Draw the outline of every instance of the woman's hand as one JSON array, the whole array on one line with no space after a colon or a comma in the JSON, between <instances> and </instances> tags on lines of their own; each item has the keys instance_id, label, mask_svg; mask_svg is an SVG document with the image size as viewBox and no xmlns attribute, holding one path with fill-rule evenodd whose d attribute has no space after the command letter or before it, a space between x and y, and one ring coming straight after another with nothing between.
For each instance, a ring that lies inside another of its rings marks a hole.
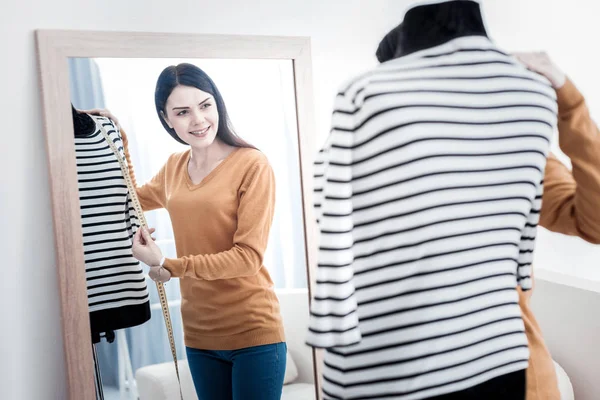
<instances>
[{"instance_id":1,"label":"woman's hand","mask_svg":"<svg viewBox=\"0 0 600 400\"><path fill-rule=\"evenodd\" d=\"M151 267L154 267L159 265L162 258L162 252L151 236L151 231L154 232L154 228L149 231L145 227L140 227L134 236L132 249L133 257Z\"/></svg>"},{"instance_id":2,"label":"woman's hand","mask_svg":"<svg viewBox=\"0 0 600 400\"><path fill-rule=\"evenodd\" d=\"M169 281L171 277L171 275L169 271L163 267L159 266L155 267L151 267L149 273L150 278L156 282L159 282L164 283Z\"/></svg>"},{"instance_id":3,"label":"woman's hand","mask_svg":"<svg viewBox=\"0 0 600 400\"><path fill-rule=\"evenodd\" d=\"M105 109L91 109L89 110L77 110L80 112L93 115L100 116L108 118L112 120L119 130L121 130L121 127L118 120L109 110Z\"/></svg>"},{"instance_id":4,"label":"woman's hand","mask_svg":"<svg viewBox=\"0 0 600 400\"><path fill-rule=\"evenodd\" d=\"M566 77L565 73L561 71L545 52L527 52L525 53L514 53L513 56L522 63L530 70L546 77L551 83L554 89L559 89L566 83Z\"/></svg>"}]
</instances>

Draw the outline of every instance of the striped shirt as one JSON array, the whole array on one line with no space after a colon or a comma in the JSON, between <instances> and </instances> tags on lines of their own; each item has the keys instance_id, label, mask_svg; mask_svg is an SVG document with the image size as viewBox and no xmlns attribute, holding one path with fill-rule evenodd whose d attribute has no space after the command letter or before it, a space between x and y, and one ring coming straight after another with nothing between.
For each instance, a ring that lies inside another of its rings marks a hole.
<instances>
[{"instance_id":1,"label":"striped shirt","mask_svg":"<svg viewBox=\"0 0 600 400\"><path fill-rule=\"evenodd\" d=\"M463 390L493 378L527 368L529 355L516 287L531 289L531 266L543 186L542 179L557 112L555 92L545 79L526 70L484 37L465 37L385 63L354 80L337 95L331 133L315 164L315 204L320 232L317 274L307 344L326 349L323 371L323 397L331 399L422 399Z\"/></svg>"},{"instance_id":2,"label":"striped shirt","mask_svg":"<svg viewBox=\"0 0 600 400\"><path fill-rule=\"evenodd\" d=\"M121 136L109 119L101 117L93 117L96 122L96 132L88 137L75 137L75 144L82 224L89 310L91 312L150 303L145 276L139 262L132 255L132 238L139 225L118 160L106 141L100 130L102 125L118 149L121 157L125 157Z\"/></svg>"}]
</instances>

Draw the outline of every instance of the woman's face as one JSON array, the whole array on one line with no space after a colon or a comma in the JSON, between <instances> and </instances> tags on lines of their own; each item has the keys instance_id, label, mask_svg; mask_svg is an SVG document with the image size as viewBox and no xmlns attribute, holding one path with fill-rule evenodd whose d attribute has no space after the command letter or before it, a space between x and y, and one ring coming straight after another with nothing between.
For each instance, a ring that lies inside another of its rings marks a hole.
<instances>
[{"instance_id":1,"label":"woman's face","mask_svg":"<svg viewBox=\"0 0 600 400\"><path fill-rule=\"evenodd\" d=\"M212 95L194 87L179 85L172 92L168 98L165 106L166 112L165 119L168 125L174 129L179 138L191 146L197 148L205 148L214 142L217 133L219 122L219 117L217 107L214 99Z\"/></svg>"}]
</instances>

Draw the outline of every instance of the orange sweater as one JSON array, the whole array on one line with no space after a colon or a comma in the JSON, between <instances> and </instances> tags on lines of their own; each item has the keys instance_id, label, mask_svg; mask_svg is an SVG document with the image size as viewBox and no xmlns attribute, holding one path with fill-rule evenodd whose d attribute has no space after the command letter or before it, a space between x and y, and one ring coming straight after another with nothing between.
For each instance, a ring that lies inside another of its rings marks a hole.
<instances>
[{"instance_id":1,"label":"orange sweater","mask_svg":"<svg viewBox=\"0 0 600 400\"><path fill-rule=\"evenodd\" d=\"M142 208L146 211L164 207L169 213L173 228L178 259L167 258L163 266L175 277L181 278L181 308L186 346L206 350L231 350L285 341L279 306L271 278L263 263L263 255L266 248L274 211L275 197L274 174L268 161L262 153L253 149L242 148L235 150L224 160L199 184L192 183L187 170L190 151L174 154L151 181L136 189Z\"/></svg>"},{"instance_id":2,"label":"orange sweater","mask_svg":"<svg viewBox=\"0 0 600 400\"><path fill-rule=\"evenodd\" d=\"M557 96L559 111L558 119L559 143L561 149L572 161L572 172L553 155L549 157L545 173L540 225L554 232L580 237L591 243L600 243L600 214L597 210L597 205L600 198L600 131L591 119L583 97L571 81L567 80L564 86L557 91ZM552 359L544 342L540 328L530 308L530 300L533 290L520 293L520 302L530 349L530 362L527 374L527 400L560 400L556 376Z\"/></svg>"}]
</instances>

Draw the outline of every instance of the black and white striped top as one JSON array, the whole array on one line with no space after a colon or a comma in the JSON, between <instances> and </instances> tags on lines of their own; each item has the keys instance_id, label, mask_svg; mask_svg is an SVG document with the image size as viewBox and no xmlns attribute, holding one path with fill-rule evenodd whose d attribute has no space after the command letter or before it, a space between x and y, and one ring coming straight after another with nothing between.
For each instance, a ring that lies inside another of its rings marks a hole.
<instances>
[{"instance_id":1,"label":"black and white striped top","mask_svg":"<svg viewBox=\"0 0 600 400\"><path fill-rule=\"evenodd\" d=\"M543 173L556 118L557 105L554 91L545 79L526 70L484 37L465 37L385 63L346 86L336 99L332 131L315 164L315 193L320 235L317 275L307 344L326 349L322 388L326 399L421 399L466 389L497 376L527 368L529 354L516 289L518 283L525 291L531 287L530 269L541 202Z\"/></svg>"},{"instance_id":2,"label":"black and white striped top","mask_svg":"<svg viewBox=\"0 0 600 400\"><path fill-rule=\"evenodd\" d=\"M149 303L149 296L144 274L139 262L132 255L132 238L139 225L119 163L100 130L103 126L123 157L124 151L121 136L109 119L101 117L93 117L96 122L96 131L92 136L75 138L75 143L83 235L89 309L91 312Z\"/></svg>"}]
</instances>

